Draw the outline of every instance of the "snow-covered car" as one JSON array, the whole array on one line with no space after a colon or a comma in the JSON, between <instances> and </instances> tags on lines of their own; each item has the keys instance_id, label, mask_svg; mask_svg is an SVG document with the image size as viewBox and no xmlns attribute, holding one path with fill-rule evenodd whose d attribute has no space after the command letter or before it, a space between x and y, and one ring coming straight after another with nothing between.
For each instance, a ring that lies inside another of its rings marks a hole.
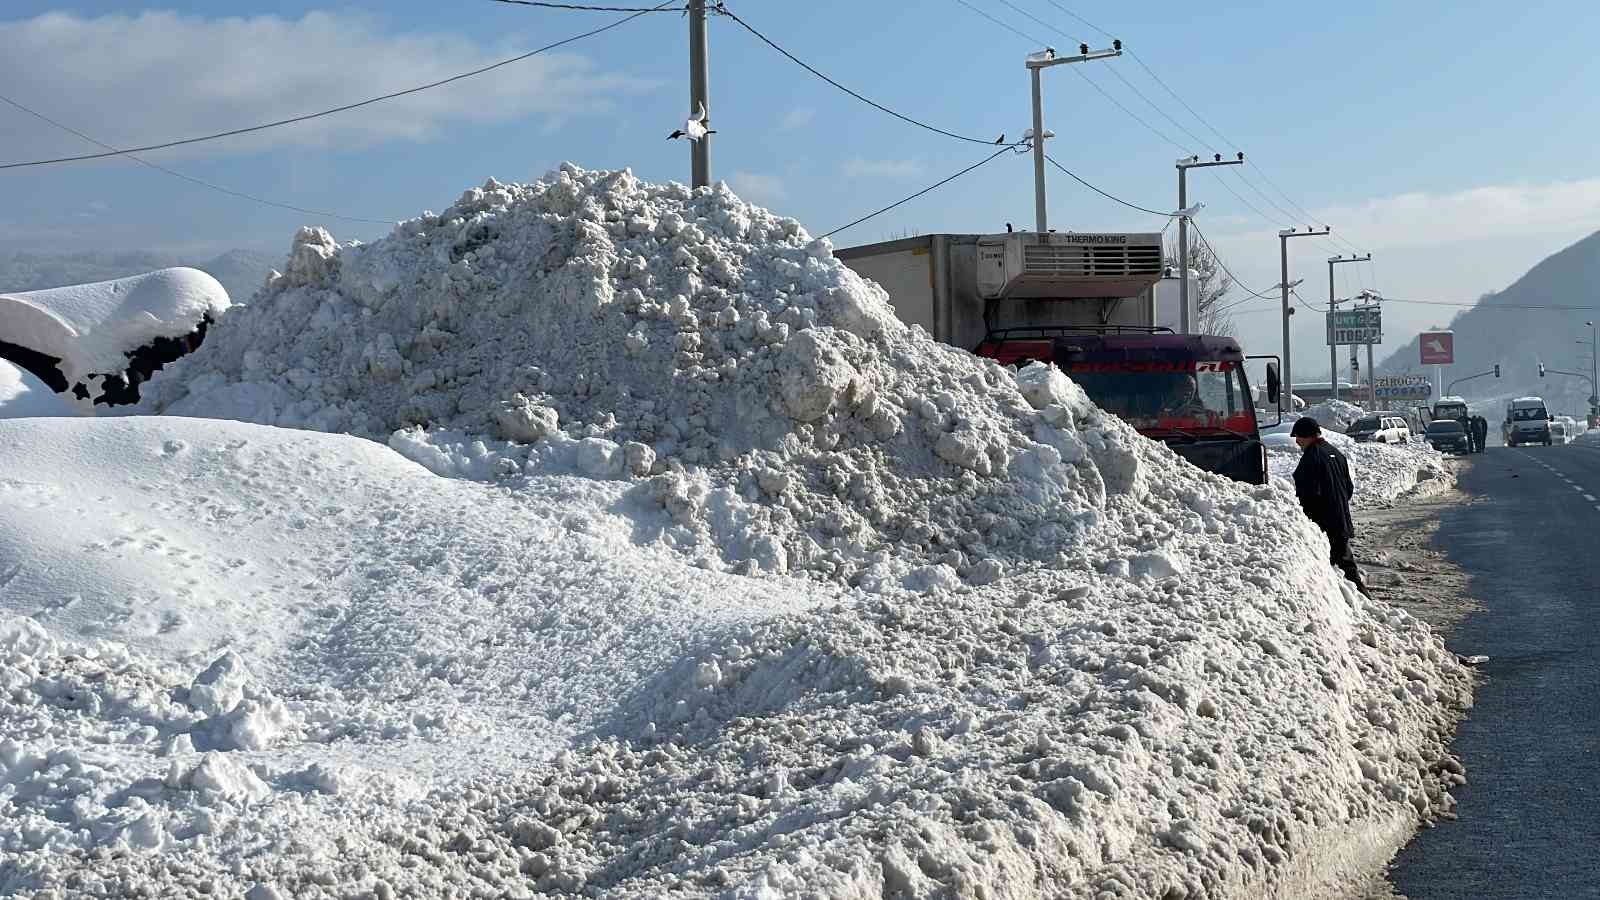
<instances>
[{"instance_id":1,"label":"snow-covered car","mask_svg":"<svg viewBox=\"0 0 1600 900\"><path fill-rule=\"evenodd\" d=\"M1344 432L1356 442L1364 443L1368 442L1396 444L1408 442L1410 435L1410 431L1404 420L1398 416L1382 415L1375 415L1359 418Z\"/></svg>"},{"instance_id":2,"label":"snow-covered car","mask_svg":"<svg viewBox=\"0 0 1600 900\"><path fill-rule=\"evenodd\" d=\"M1441 452L1470 453L1470 443L1467 433L1459 422L1454 420L1435 420L1429 424L1425 437L1428 444Z\"/></svg>"}]
</instances>

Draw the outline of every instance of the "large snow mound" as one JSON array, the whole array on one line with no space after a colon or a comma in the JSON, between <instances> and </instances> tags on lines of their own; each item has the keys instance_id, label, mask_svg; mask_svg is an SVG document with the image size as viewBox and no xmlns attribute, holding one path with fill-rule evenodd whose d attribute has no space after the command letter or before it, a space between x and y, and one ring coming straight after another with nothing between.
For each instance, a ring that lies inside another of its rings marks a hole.
<instances>
[{"instance_id":1,"label":"large snow mound","mask_svg":"<svg viewBox=\"0 0 1600 900\"><path fill-rule=\"evenodd\" d=\"M1468 676L1422 622L1352 592L1326 564L1312 527L1289 516L1285 491L1199 477L1164 451L1139 458L1156 469L1140 499L1114 494L1065 565L977 588L873 595L786 578L708 573L633 533L659 511L595 479L539 475L511 489L433 475L382 446L354 438L183 418L0 421L0 875L0 892L95 897L593 896L902 897L1310 896L1305 873L1380 862L1420 819L1447 811L1459 767L1444 751L1452 718L1467 700Z\"/></svg>"},{"instance_id":2,"label":"large snow mound","mask_svg":"<svg viewBox=\"0 0 1600 900\"><path fill-rule=\"evenodd\" d=\"M64 397L56 393L31 373L0 358L0 418L75 416L80 414Z\"/></svg>"},{"instance_id":3,"label":"large snow mound","mask_svg":"<svg viewBox=\"0 0 1600 900\"><path fill-rule=\"evenodd\" d=\"M28 292L0 294L0 339L58 358L68 385L84 381L90 374L113 375L125 370L129 353L158 338L174 338L192 333L206 315L215 318L231 305L226 291L215 278L195 268L175 267L121 279Z\"/></svg>"},{"instance_id":4,"label":"large snow mound","mask_svg":"<svg viewBox=\"0 0 1600 900\"><path fill-rule=\"evenodd\" d=\"M1040 369L1021 386L1011 372L899 323L883 291L835 260L829 244L719 188L703 191L642 183L626 172L589 172L568 165L535 185L484 184L443 212L399 224L392 235L372 244L340 246L323 230L297 234L285 272L217 325L199 350L158 374L143 390L145 411L352 433L383 440L437 472L489 479L571 472L624 484L673 515L657 538L714 566L889 585L991 579L1016 566L1048 564L1094 522L1108 495L1141 496L1155 450L1118 420L1099 414L1075 386Z\"/></svg>"}]
</instances>

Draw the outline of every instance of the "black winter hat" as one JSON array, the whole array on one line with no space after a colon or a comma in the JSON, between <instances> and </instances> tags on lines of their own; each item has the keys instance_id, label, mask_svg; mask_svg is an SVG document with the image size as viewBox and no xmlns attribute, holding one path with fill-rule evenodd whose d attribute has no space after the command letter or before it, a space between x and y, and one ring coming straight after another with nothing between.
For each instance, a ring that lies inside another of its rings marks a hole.
<instances>
[{"instance_id":1,"label":"black winter hat","mask_svg":"<svg viewBox=\"0 0 1600 900\"><path fill-rule=\"evenodd\" d=\"M1320 424L1312 417L1302 417L1294 423L1291 432L1291 436L1297 438L1306 438L1319 437L1321 433Z\"/></svg>"}]
</instances>

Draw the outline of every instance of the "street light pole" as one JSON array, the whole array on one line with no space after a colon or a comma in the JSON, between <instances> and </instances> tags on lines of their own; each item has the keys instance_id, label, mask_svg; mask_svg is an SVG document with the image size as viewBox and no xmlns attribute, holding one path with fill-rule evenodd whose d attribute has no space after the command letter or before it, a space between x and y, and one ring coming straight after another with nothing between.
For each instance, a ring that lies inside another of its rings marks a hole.
<instances>
[{"instance_id":1,"label":"street light pole","mask_svg":"<svg viewBox=\"0 0 1600 900\"><path fill-rule=\"evenodd\" d=\"M1304 233L1295 228L1279 230L1281 270L1281 296L1283 375L1282 379L1283 391L1281 396L1284 406L1280 407L1280 412L1284 409L1291 413L1294 409L1293 404L1292 356L1290 318L1293 312L1289 300L1292 287L1289 281L1287 247L1288 239L1298 237L1325 236L1331 233L1331 227L1324 226L1322 231L1315 231L1309 227Z\"/></svg>"},{"instance_id":2,"label":"street light pole","mask_svg":"<svg viewBox=\"0 0 1600 900\"><path fill-rule=\"evenodd\" d=\"M1591 328L1592 338L1591 345L1592 389L1589 401L1591 409L1590 416L1592 423L1596 416L1600 416L1600 328L1594 320L1584 323Z\"/></svg>"},{"instance_id":3,"label":"street light pole","mask_svg":"<svg viewBox=\"0 0 1600 900\"><path fill-rule=\"evenodd\" d=\"M1121 40L1114 40L1112 49L1091 52L1086 44L1080 44L1078 56L1056 57L1054 48L1047 48L1026 58L1025 64L1031 76L1033 126L1031 132L1033 147L1035 178L1036 224L1038 234L1048 233L1046 202L1045 175L1045 139L1054 135L1044 130L1041 79L1041 70L1057 65L1085 62L1122 56Z\"/></svg>"},{"instance_id":4,"label":"street light pole","mask_svg":"<svg viewBox=\"0 0 1600 900\"><path fill-rule=\"evenodd\" d=\"M1214 154L1212 161L1202 161L1196 156L1178 160L1176 166L1178 173L1178 208L1180 212L1178 224L1180 297L1180 322L1183 333L1193 333L1189 317L1189 261L1188 228L1189 216L1181 212L1188 208L1186 185L1187 169L1239 165L1244 163L1244 153L1238 152L1235 160L1223 160L1220 154Z\"/></svg>"},{"instance_id":5,"label":"street light pole","mask_svg":"<svg viewBox=\"0 0 1600 900\"><path fill-rule=\"evenodd\" d=\"M1372 257L1370 252L1363 257L1352 256L1347 258L1342 255L1327 259L1329 270L1329 308L1330 326L1333 315L1337 310L1338 301L1335 296L1334 266L1338 263L1361 262L1370 261ZM1329 349L1330 355L1330 383L1333 399L1337 400L1339 395L1337 379L1337 345L1330 341Z\"/></svg>"}]
</instances>

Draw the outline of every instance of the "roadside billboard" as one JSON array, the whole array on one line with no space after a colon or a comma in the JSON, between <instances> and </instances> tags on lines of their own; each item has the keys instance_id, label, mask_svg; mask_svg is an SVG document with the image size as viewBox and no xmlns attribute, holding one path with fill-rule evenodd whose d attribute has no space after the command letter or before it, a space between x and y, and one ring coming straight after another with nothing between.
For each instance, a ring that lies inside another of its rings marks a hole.
<instances>
[{"instance_id":1,"label":"roadside billboard","mask_svg":"<svg viewBox=\"0 0 1600 900\"><path fill-rule=\"evenodd\" d=\"M1450 365L1454 363L1453 348L1453 331L1433 331L1422 333L1420 337L1421 357L1421 365Z\"/></svg>"}]
</instances>

